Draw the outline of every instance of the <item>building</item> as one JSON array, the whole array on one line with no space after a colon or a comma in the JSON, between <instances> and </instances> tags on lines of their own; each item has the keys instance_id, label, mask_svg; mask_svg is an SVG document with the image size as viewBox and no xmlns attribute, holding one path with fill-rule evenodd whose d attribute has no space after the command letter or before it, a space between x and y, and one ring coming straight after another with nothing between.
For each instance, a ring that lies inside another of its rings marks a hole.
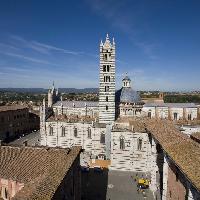
<instances>
[{"instance_id":1,"label":"building","mask_svg":"<svg viewBox=\"0 0 200 200\"><path fill-rule=\"evenodd\" d=\"M0 140L4 141L8 141L20 136L20 135L28 133L32 131L33 130L38 130L39 128L39 116L35 115L34 113L30 113L28 108L24 106L17 105L13 105L11 106L0 106Z\"/></svg>"},{"instance_id":2,"label":"building","mask_svg":"<svg viewBox=\"0 0 200 200\"><path fill-rule=\"evenodd\" d=\"M1 198L5 200L10 199L18 200L37 199L53 200L62 199L67 199L72 200L77 199L81 199L80 194L81 187L80 178L80 166L79 168L80 159L79 159L81 148L79 147L74 147L70 149L38 147L37 148L29 147L0 146L0 180Z\"/></svg>"},{"instance_id":3,"label":"building","mask_svg":"<svg viewBox=\"0 0 200 200\"><path fill-rule=\"evenodd\" d=\"M52 107L53 104L60 99L60 95L59 94L58 89L56 90L54 85L54 81L52 87L52 88L49 89L48 94L48 107Z\"/></svg>"},{"instance_id":4,"label":"building","mask_svg":"<svg viewBox=\"0 0 200 200\"><path fill-rule=\"evenodd\" d=\"M99 93L99 122L102 123L110 123L114 122L115 118L115 45L114 38L112 45L107 34L106 39L104 44L101 40L100 47L100 64Z\"/></svg>"},{"instance_id":5,"label":"building","mask_svg":"<svg viewBox=\"0 0 200 200\"><path fill-rule=\"evenodd\" d=\"M98 118L99 112L98 106L99 106L98 102L86 101L57 101L56 103L52 105L53 110L56 115L70 115L87 116L91 116L93 119L93 117Z\"/></svg>"},{"instance_id":6,"label":"building","mask_svg":"<svg viewBox=\"0 0 200 200\"><path fill-rule=\"evenodd\" d=\"M181 133L174 125L172 122L165 120L145 120L146 129L149 134L152 148L152 153L153 151L151 162L152 169L151 173L152 179L151 187L154 192L159 185L159 190L163 200L174 199L179 199L198 200L200 197L200 175L199 171L200 165L200 159L199 154L200 146L186 135ZM162 181L155 181L160 179Z\"/></svg>"},{"instance_id":7,"label":"building","mask_svg":"<svg viewBox=\"0 0 200 200\"><path fill-rule=\"evenodd\" d=\"M122 88L116 92L116 100L115 98L116 104L116 117L122 117L126 116L133 117L140 117L142 114L143 103L140 97L139 93L132 89L131 84L131 80L128 76L124 76L126 77L122 80Z\"/></svg>"},{"instance_id":8,"label":"building","mask_svg":"<svg viewBox=\"0 0 200 200\"><path fill-rule=\"evenodd\" d=\"M111 134L111 166L108 168L112 170L132 171L137 172L141 172L149 174L150 170L149 169L151 158L151 145L149 139L148 133L146 131L144 123L140 123L139 121L133 121L134 125L132 124L131 126L126 124L127 120L123 121L122 119L116 121L115 126L113 126Z\"/></svg>"},{"instance_id":9,"label":"building","mask_svg":"<svg viewBox=\"0 0 200 200\"><path fill-rule=\"evenodd\" d=\"M146 103L145 105L144 103L143 110L144 114L150 118L157 118L173 120L177 121L180 120L185 120L189 121L194 120L198 118L198 114L199 110L198 111L198 106L193 103Z\"/></svg>"},{"instance_id":10,"label":"building","mask_svg":"<svg viewBox=\"0 0 200 200\"><path fill-rule=\"evenodd\" d=\"M29 134L22 137L7 144L12 146L14 145L15 146L39 146L41 145L41 141L40 136L41 138L40 133L40 131L34 131L30 133Z\"/></svg>"},{"instance_id":11,"label":"building","mask_svg":"<svg viewBox=\"0 0 200 200\"><path fill-rule=\"evenodd\" d=\"M111 43L107 34L105 43L101 42L100 47L100 71L99 102L67 101L58 101L47 109L44 101L41 108L40 119L41 144L45 146L70 148L74 146L82 146L84 153L83 158L86 164L92 163L94 164L101 160L106 160L110 162L109 169L111 170L132 171L144 174L151 179L150 189L153 191L155 196L158 195L165 199L174 199L175 193L175 188L180 189L179 199L183 198L197 200L199 197L200 186L198 180L194 175L195 170L197 177L200 177L199 170L199 160L198 156L199 148L190 138L180 132L171 122L185 120L191 121L198 119L198 107L194 104L167 104L162 102L163 96L161 95L158 101L151 103L144 103L141 99L139 93L132 89L131 84L131 80L127 75L122 81L123 84L121 89L115 92L115 42ZM191 156L184 151L184 157L181 153L181 148L185 148L180 144L182 143L192 149ZM178 157L191 162L194 158L193 171L188 164L181 161ZM177 182L174 182L174 174L180 174Z\"/></svg>"}]
</instances>

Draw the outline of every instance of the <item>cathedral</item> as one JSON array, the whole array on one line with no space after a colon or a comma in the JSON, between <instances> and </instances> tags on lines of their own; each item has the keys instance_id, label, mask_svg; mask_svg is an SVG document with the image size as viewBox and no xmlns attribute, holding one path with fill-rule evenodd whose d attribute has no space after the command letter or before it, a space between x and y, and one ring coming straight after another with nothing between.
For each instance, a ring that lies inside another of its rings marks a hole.
<instances>
[{"instance_id":1,"label":"cathedral","mask_svg":"<svg viewBox=\"0 0 200 200\"><path fill-rule=\"evenodd\" d=\"M131 79L126 75L122 81L122 86L120 90L116 91L115 82L115 53L116 45L114 39L111 42L107 33L105 41L100 41L99 94L99 102L85 101L63 101L58 92L54 86L48 91L48 105L46 105L44 100L40 110L40 123L41 145L45 146L69 148L73 146L81 146L84 151L84 159L81 161L83 165L89 163L91 159L94 163L99 160L106 161L110 161L109 169L115 170L141 172L146 174L151 177L151 182L150 189L156 193L158 186L158 175L159 167L156 161L159 142L152 136L145 126L149 120L158 119L183 120L196 120L199 116L199 107L193 103L179 104L173 103L169 104L162 101L146 102L142 100L139 93L132 88ZM167 161L169 169L170 159L163 153L163 159ZM147 122L143 123L144 118ZM162 192L165 192L163 187Z\"/></svg>"}]
</instances>

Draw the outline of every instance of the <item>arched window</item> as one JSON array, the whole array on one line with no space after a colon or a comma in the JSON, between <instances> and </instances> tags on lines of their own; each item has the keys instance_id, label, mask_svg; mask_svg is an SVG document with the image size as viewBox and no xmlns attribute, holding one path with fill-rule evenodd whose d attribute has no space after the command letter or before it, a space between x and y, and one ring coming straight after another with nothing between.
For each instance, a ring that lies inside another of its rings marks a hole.
<instances>
[{"instance_id":1,"label":"arched window","mask_svg":"<svg viewBox=\"0 0 200 200\"><path fill-rule=\"evenodd\" d=\"M190 114L188 114L188 120L192 120L192 115Z\"/></svg>"},{"instance_id":2,"label":"arched window","mask_svg":"<svg viewBox=\"0 0 200 200\"><path fill-rule=\"evenodd\" d=\"M51 126L49 126L49 135L52 136L53 134L53 127Z\"/></svg>"},{"instance_id":3,"label":"arched window","mask_svg":"<svg viewBox=\"0 0 200 200\"><path fill-rule=\"evenodd\" d=\"M63 125L61 131L61 136L64 137L65 135L65 127Z\"/></svg>"},{"instance_id":4,"label":"arched window","mask_svg":"<svg viewBox=\"0 0 200 200\"><path fill-rule=\"evenodd\" d=\"M107 66L107 72L111 71L110 70L110 66L108 64Z\"/></svg>"},{"instance_id":5,"label":"arched window","mask_svg":"<svg viewBox=\"0 0 200 200\"><path fill-rule=\"evenodd\" d=\"M148 118L152 119L151 118L151 111L149 111L148 114Z\"/></svg>"},{"instance_id":6,"label":"arched window","mask_svg":"<svg viewBox=\"0 0 200 200\"><path fill-rule=\"evenodd\" d=\"M174 120L177 120L178 118L178 113L174 113Z\"/></svg>"},{"instance_id":7,"label":"arched window","mask_svg":"<svg viewBox=\"0 0 200 200\"><path fill-rule=\"evenodd\" d=\"M78 132L76 127L74 127L74 137L77 137L78 136Z\"/></svg>"},{"instance_id":8,"label":"arched window","mask_svg":"<svg viewBox=\"0 0 200 200\"><path fill-rule=\"evenodd\" d=\"M120 149L123 150L125 149L125 140L123 136L121 136L120 139Z\"/></svg>"},{"instance_id":9,"label":"arched window","mask_svg":"<svg viewBox=\"0 0 200 200\"><path fill-rule=\"evenodd\" d=\"M140 138L139 137L137 147L139 151L142 150L142 139Z\"/></svg>"},{"instance_id":10,"label":"arched window","mask_svg":"<svg viewBox=\"0 0 200 200\"><path fill-rule=\"evenodd\" d=\"M105 92L109 92L109 86L105 86Z\"/></svg>"},{"instance_id":11,"label":"arched window","mask_svg":"<svg viewBox=\"0 0 200 200\"><path fill-rule=\"evenodd\" d=\"M104 54L104 60L107 60L108 58L107 54Z\"/></svg>"},{"instance_id":12,"label":"arched window","mask_svg":"<svg viewBox=\"0 0 200 200\"><path fill-rule=\"evenodd\" d=\"M100 143L103 144L105 144L105 134L103 133L101 133L100 139Z\"/></svg>"},{"instance_id":13,"label":"arched window","mask_svg":"<svg viewBox=\"0 0 200 200\"><path fill-rule=\"evenodd\" d=\"M88 131L88 138L92 139L91 138L91 128L89 126Z\"/></svg>"},{"instance_id":14,"label":"arched window","mask_svg":"<svg viewBox=\"0 0 200 200\"><path fill-rule=\"evenodd\" d=\"M3 197L3 199L8 199L9 198L8 193L8 188L7 188L3 186L1 189L1 197Z\"/></svg>"}]
</instances>

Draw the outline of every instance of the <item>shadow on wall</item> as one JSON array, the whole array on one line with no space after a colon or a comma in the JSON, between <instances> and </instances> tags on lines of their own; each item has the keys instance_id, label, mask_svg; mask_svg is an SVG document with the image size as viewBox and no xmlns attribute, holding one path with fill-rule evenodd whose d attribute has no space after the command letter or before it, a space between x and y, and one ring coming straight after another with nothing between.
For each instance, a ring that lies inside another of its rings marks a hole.
<instances>
[{"instance_id":1,"label":"shadow on wall","mask_svg":"<svg viewBox=\"0 0 200 200\"><path fill-rule=\"evenodd\" d=\"M94 169L90 169L89 172L82 172L81 179L81 189L82 193L81 196L81 200L106 200L107 189L108 179L108 169L104 169L103 171L95 171Z\"/></svg>"},{"instance_id":2,"label":"shadow on wall","mask_svg":"<svg viewBox=\"0 0 200 200\"><path fill-rule=\"evenodd\" d=\"M157 154L157 160L156 160L158 168L158 172L157 177L158 175L157 179L158 178L157 182L159 183L160 187L160 197L162 197L163 187L163 168L164 158L164 154L161 146L159 145L161 144L156 144Z\"/></svg>"}]
</instances>

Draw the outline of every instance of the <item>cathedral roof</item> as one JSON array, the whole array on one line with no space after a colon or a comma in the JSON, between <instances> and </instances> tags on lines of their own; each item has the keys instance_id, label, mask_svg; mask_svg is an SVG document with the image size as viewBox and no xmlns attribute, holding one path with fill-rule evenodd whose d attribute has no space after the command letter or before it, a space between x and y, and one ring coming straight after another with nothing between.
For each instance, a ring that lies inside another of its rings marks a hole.
<instances>
[{"instance_id":1,"label":"cathedral roof","mask_svg":"<svg viewBox=\"0 0 200 200\"><path fill-rule=\"evenodd\" d=\"M198 106L193 103L165 103L159 102L157 103L148 103L144 104L144 107L163 107L178 108L198 108L196 107Z\"/></svg>"},{"instance_id":2,"label":"cathedral roof","mask_svg":"<svg viewBox=\"0 0 200 200\"><path fill-rule=\"evenodd\" d=\"M116 100L117 102L130 103L136 103L141 101L141 99L139 93L131 88L132 87L122 87L121 89L116 92Z\"/></svg>"},{"instance_id":3,"label":"cathedral roof","mask_svg":"<svg viewBox=\"0 0 200 200\"><path fill-rule=\"evenodd\" d=\"M83 108L87 106L88 107L98 107L98 102L88 101L60 101L56 102L54 105L53 103L53 107L60 107L62 105L64 107L72 107L79 108Z\"/></svg>"}]
</instances>

